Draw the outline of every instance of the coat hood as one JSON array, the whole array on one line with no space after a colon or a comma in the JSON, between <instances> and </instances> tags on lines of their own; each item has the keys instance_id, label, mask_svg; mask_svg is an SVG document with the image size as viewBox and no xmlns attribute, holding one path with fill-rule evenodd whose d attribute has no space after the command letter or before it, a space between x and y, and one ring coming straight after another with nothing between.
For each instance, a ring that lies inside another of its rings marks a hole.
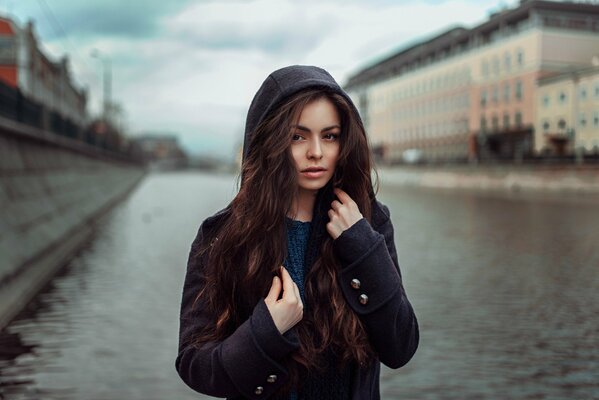
<instances>
[{"instance_id":1,"label":"coat hood","mask_svg":"<svg viewBox=\"0 0 599 400\"><path fill-rule=\"evenodd\" d=\"M265 118L271 112L288 97L300 91L310 88L324 88L340 95L346 99L354 112L357 123L364 124L355 105L349 96L326 70L313 66L294 65L279 69L271 73L264 81L255 95L250 105L246 120L243 150L243 161L247 157L252 136L256 128ZM305 256L305 262L309 267L318 256L321 242L326 234L326 224L328 220L327 214L331 203L335 198L331 180L317 194L313 215L311 232ZM389 219L388 211L384 211L385 207L377 201L373 191L371 194L373 203L372 220L376 227ZM227 207L206 220L204 225L207 230L220 225L218 221L222 221L231 212L231 203ZM240 183L243 185L243 175Z\"/></svg>"},{"instance_id":2,"label":"coat hood","mask_svg":"<svg viewBox=\"0 0 599 400\"><path fill-rule=\"evenodd\" d=\"M243 161L247 156L252 136L256 128L265 118L270 112L274 110L288 97L300 91L310 88L325 88L338 94L346 98L353 109L357 119L361 122L359 114L354 104L349 96L326 70L314 66L294 65L279 69L271 73L262 84L253 99L248 112L245 127L245 132L243 150Z\"/></svg>"}]
</instances>

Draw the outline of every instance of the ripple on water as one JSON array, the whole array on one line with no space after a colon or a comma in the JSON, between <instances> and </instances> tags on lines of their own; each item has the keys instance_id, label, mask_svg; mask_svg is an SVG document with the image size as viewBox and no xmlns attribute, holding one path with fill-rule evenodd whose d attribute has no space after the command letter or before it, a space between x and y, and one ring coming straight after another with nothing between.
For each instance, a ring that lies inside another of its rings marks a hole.
<instances>
[{"instance_id":1,"label":"ripple on water","mask_svg":"<svg viewBox=\"0 0 599 400\"><path fill-rule=\"evenodd\" d=\"M421 333L420 346L413 360L400 370L381 369L381 392L384 399L599 399L599 273L599 250L595 243L599 233L599 208L591 202L569 206L568 200L537 201L520 194L515 198L499 198L486 194L383 188L379 198L390 207L405 288L418 317ZM152 175L102 224L93 240L28 308L0 334L0 394L7 399L207 399L185 387L174 371L178 329L178 311L188 249L202 219L227 204L233 192L234 180L197 174Z\"/></svg>"}]
</instances>

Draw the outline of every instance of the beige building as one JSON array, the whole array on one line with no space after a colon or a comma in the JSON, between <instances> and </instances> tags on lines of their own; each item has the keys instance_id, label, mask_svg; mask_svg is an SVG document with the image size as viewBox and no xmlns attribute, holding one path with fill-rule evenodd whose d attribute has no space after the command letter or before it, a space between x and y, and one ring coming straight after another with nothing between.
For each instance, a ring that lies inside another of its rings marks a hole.
<instances>
[{"instance_id":1,"label":"beige building","mask_svg":"<svg viewBox=\"0 0 599 400\"><path fill-rule=\"evenodd\" d=\"M492 14L487 21L471 29L455 28L406 49L362 70L349 79L345 87L359 107L375 150L387 162L400 161L407 150L416 149L428 160L461 160L483 158L519 158L532 154L537 147L533 133L535 129L538 79L561 73L573 66L590 66L593 55L599 55L599 5L530 0L521 2L518 7Z\"/></svg>"},{"instance_id":2,"label":"beige building","mask_svg":"<svg viewBox=\"0 0 599 400\"><path fill-rule=\"evenodd\" d=\"M594 67L578 69L555 76L538 80L538 96L535 127L535 151L542 153L563 155L576 152L587 153L599 153L599 58Z\"/></svg>"}]
</instances>

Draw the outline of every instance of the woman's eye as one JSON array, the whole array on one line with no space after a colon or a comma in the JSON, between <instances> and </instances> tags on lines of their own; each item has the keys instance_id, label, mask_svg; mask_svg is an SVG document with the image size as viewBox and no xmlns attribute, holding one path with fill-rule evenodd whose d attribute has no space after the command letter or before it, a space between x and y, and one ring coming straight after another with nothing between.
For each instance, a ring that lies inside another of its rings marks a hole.
<instances>
[{"instance_id":1,"label":"woman's eye","mask_svg":"<svg viewBox=\"0 0 599 400\"><path fill-rule=\"evenodd\" d=\"M301 139L302 137L300 135L294 134L292 137L292 141L302 140Z\"/></svg>"},{"instance_id":2,"label":"woman's eye","mask_svg":"<svg viewBox=\"0 0 599 400\"><path fill-rule=\"evenodd\" d=\"M330 133L325 135L325 139L332 140L337 140L339 136L339 134Z\"/></svg>"}]
</instances>

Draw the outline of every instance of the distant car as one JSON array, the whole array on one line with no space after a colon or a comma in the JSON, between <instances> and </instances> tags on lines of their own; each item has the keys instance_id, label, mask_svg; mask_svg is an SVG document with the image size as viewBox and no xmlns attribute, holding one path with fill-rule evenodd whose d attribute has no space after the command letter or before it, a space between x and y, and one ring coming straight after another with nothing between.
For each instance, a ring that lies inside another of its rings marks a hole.
<instances>
[{"instance_id":1,"label":"distant car","mask_svg":"<svg viewBox=\"0 0 599 400\"><path fill-rule=\"evenodd\" d=\"M422 151L418 149L406 149L402 154L402 158L404 162L410 164L414 164L418 163L422 161L423 157Z\"/></svg>"}]
</instances>

